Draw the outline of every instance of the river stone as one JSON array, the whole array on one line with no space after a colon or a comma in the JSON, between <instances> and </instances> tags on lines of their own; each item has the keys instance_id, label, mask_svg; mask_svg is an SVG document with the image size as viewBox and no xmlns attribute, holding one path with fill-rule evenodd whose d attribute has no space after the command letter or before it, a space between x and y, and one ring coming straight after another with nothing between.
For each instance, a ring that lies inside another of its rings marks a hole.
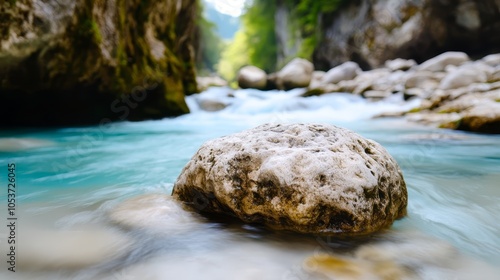
<instances>
[{"instance_id":1,"label":"river stone","mask_svg":"<svg viewBox=\"0 0 500 280\"><path fill-rule=\"evenodd\" d=\"M109 211L108 217L112 223L126 229L133 229L159 233L165 233L171 235L187 233L196 229L200 225L201 221L191 212L184 210L181 204L170 196L165 194L147 194L132 198L121 203Z\"/></svg>"},{"instance_id":2,"label":"river stone","mask_svg":"<svg viewBox=\"0 0 500 280\"><path fill-rule=\"evenodd\" d=\"M191 206L200 212L209 213L221 213L235 216L248 223L257 222L275 229L283 229L306 233L334 235L359 235L372 233L391 225L394 220L405 216L407 203L407 190L402 174L396 162L380 144L362 137L346 129L330 125L308 124L266 124L243 132L212 140L204 144L183 169L174 186L173 196Z\"/></svg>"},{"instance_id":3,"label":"river stone","mask_svg":"<svg viewBox=\"0 0 500 280\"><path fill-rule=\"evenodd\" d=\"M416 64L415 60L411 59L408 60L400 58L397 58L393 60L389 60L385 62L385 67L391 70L392 71L396 71L400 70L404 71L408 70L416 65Z\"/></svg>"},{"instance_id":4,"label":"river stone","mask_svg":"<svg viewBox=\"0 0 500 280\"><path fill-rule=\"evenodd\" d=\"M454 89L467 86L476 83L484 83L488 81L488 75L476 67L460 67L455 70L450 72L440 83L439 88L444 89Z\"/></svg>"},{"instance_id":5,"label":"river stone","mask_svg":"<svg viewBox=\"0 0 500 280\"><path fill-rule=\"evenodd\" d=\"M248 65L250 66L245 66L240 69L238 73L238 77L237 78L239 87L244 89L248 88L263 89L266 87L267 81L267 75L265 71L255 66Z\"/></svg>"},{"instance_id":6,"label":"river stone","mask_svg":"<svg viewBox=\"0 0 500 280\"><path fill-rule=\"evenodd\" d=\"M19 231L19 240L22 240L23 245L17 247L17 252L20 257L17 266L20 271L55 270L63 270L80 269L91 266L99 265L112 260L123 256L131 249L132 241L128 236L115 230L103 228L84 228L76 230L65 230L42 229L25 226L23 230Z\"/></svg>"},{"instance_id":7,"label":"river stone","mask_svg":"<svg viewBox=\"0 0 500 280\"><path fill-rule=\"evenodd\" d=\"M354 79L362 70L361 69L357 63L350 61L348 61L331 69L324 75L322 79L324 83L331 83L335 84L341 82L341 81L350 80Z\"/></svg>"},{"instance_id":8,"label":"river stone","mask_svg":"<svg viewBox=\"0 0 500 280\"><path fill-rule=\"evenodd\" d=\"M469 57L466 53L460 52L446 52L437 56L426 61L419 66L419 70L424 71L429 71L433 72L444 71L448 65L458 66L466 62L470 61Z\"/></svg>"},{"instance_id":9,"label":"river stone","mask_svg":"<svg viewBox=\"0 0 500 280\"><path fill-rule=\"evenodd\" d=\"M457 129L462 130L481 133L496 134L500 134L500 102L483 102L469 109L459 123Z\"/></svg>"},{"instance_id":10,"label":"river stone","mask_svg":"<svg viewBox=\"0 0 500 280\"><path fill-rule=\"evenodd\" d=\"M481 60L487 64L493 67L495 67L500 66L500 53L496 53L498 54L491 54L484 57Z\"/></svg>"},{"instance_id":11,"label":"river stone","mask_svg":"<svg viewBox=\"0 0 500 280\"><path fill-rule=\"evenodd\" d=\"M314 70L313 64L307 60L299 58L295 58L286 65L277 73L278 85L278 89L288 90L296 88L304 88L309 86L311 82Z\"/></svg>"}]
</instances>

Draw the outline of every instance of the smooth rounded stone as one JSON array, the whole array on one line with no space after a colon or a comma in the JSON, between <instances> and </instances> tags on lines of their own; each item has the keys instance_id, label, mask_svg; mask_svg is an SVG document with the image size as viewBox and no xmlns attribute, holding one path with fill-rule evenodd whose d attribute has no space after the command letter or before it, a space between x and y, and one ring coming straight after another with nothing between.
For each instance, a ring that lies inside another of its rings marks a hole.
<instances>
[{"instance_id":1,"label":"smooth rounded stone","mask_svg":"<svg viewBox=\"0 0 500 280\"><path fill-rule=\"evenodd\" d=\"M47 140L32 138L14 138L0 138L0 152L13 152L26 150L38 148L47 147L55 145L55 143L51 141Z\"/></svg>"},{"instance_id":2,"label":"smooth rounded stone","mask_svg":"<svg viewBox=\"0 0 500 280\"><path fill-rule=\"evenodd\" d=\"M380 91L392 91L392 82L390 81L390 77L392 73L387 69L382 68L380 69L376 69L359 73L352 82L355 86L351 93L359 95L367 91L373 90ZM348 84L350 81L343 81L338 84L341 85Z\"/></svg>"},{"instance_id":3,"label":"smooth rounded stone","mask_svg":"<svg viewBox=\"0 0 500 280\"><path fill-rule=\"evenodd\" d=\"M334 235L358 235L369 234L390 226L394 220L406 216L407 196L406 185L398 165L383 147L374 141L366 139L349 130L330 125L308 124L266 124L243 132L212 140L203 145L184 168L174 185L173 196L201 212L210 213L221 213L235 216L248 223L257 222L276 229L285 229L298 232Z\"/></svg>"},{"instance_id":4,"label":"smooth rounded stone","mask_svg":"<svg viewBox=\"0 0 500 280\"><path fill-rule=\"evenodd\" d=\"M221 89L215 90L209 89L206 91L201 93L194 96L196 102L200 108L205 111L212 112L219 111L224 109L232 103L234 99L232 96L232 91L228 89L226 90L219 90Z\"/></svg>"},{"instance_id":5,"label":"smooth rounded stone","mask_svg":"<svg viewBox=\"0 0 500 280\"><path fill-rule=\"evenodd\" d=\"M168 234L179 234L191 231L198 228L202 221L191 212L185 210L181 204L169 195L161 194L148 194L132 198L123 202L109 212L108 217L113 223L128 229L134 229L145 230Z\"/></svg>"},{"instance_id":6,"label":"smooth rounded stone","mask_svg":"<svg viewBox=\"0 0 500 280\"><path fill-rule=\"evenodd\" d=\"M345 80L333 85L335 85L339 87L339 92L342 92L353 93L362 85L355 80ZM371 84L367 83L365 83L369 86Z\"/></svg>"},{"instance_id":7,"label":"smooth rounded stone","mask_svg":"<svg viewBox=\"0 0 500 280\"><path fill-rule=\"evenodd\" d=\"M301 58L295 58L282 68L278 73L278 78L281 84L285 90L308 87L311 82L314 70L314 65L309 61L305 59Z\"/></svg>"},{"instance_id":8,"label":"smooth rounded stone","mask_svg":"<svg viewBox=\"0 0 500 280\"><path fill-rule=\"evenodd\" d=\"M323 71L315 70L317 71L313 71L312 78L313 81L321 81L326 73L327 72Z\"/></svg>"},{"instance_id":9,"label":"smooth rounded stone","mask_svg":"<svg viewBox=\"0 0 500 280\"><path fill-rule=\"evenodd\" d=\"M437 72L445 70L446 66L451 65L458 66L466 62L470 61L469 57L466 53L460 52L445 52L435 57L430 59L419 65L418 69L421 71L426 71Z\"/></svg>"},{"instance_id":10,"label":"smooth rounded stone","mask_svg":"<svg viewBox=\"0 0 500 280\"><path fill-rule=\"evenodd\" d=\"M277 74L279 85L283 87L282 89L288 90L296 88L303 88L308 87L311 82L313 76L314 68L313 64L307 60L299 58L295 58L282 68Z\"/></svg>"},{"instance_id":11,"label":"smooth rounded stone","mask_svg":"<svg viewBox=\"0 0 500 280\"><path fill-rule=\"evenodd\" d=\"M496 68L485 63L479 60L469 64L464 65L464 67L470 67L478 71L482 72L487 75L489 81L490 80L491 80L492 75L498 70Z\"/></svg>"},{"instance_id":12,"label":"smooth rounded stone","mask_svg":"<svg viewBox=\"0 0 500 280\"><path fill-rule=\"evenodd\" d=\"M132 280L136 279L159 280L177 279L188 280L257 280L278 280L306 279L302 278L290 278L296 275L290 275L291 269L295 267L300 268L300 262L314 247L306 242L294 242L291 247L290 239L275 242L272 238L258 241L251 238L243 238L233 235L220 237L220 232L210 244L197 245L202 241L194 240L188 245L183 245L189 247L182 251L175 250L152 256L119 268L112 275L102 277L98 280Z\"/></svg>"},{"instance_id":13,"label":"smooth rounded stone","mask_svg":"<svg viewBox=\"0 0 500 280\"><path fill-rule=\"evenodd\" d=\"M483 102L475 106L468 110L460 121L457 128L458 130L462 130L474 132L493 134L500 134L500 102L495 102L491 101L489 102Z\"/></svg>"},{"instance_id":14,"label":"smooth rounded stone","mask_svg":"<svg viewBox=\"0 0 500 280\"><path fill-rule=\"evenodd\" d=\"M370 90L363 92L362 96L365 98L375 100L379 100L383 99L392 95L393 94L389 91L381 91L373 90Z\"/></svg>"},{"instance_id":15,"label":"smooth rounded stone","mask_svg":"<svg viewBox=\"0 0 500 280\"><path fill-rule=\"evenodd\" d=\"M400 265L393 261L374 262L331 254L321 253L323 254L317 254L306 259L303 264L303 267L305 271L313 275L321 277L320 279L343 280L363 279L372 280L401 279L410 280L417 279L410 270L401 265Z\"/></svg>"},{"instance_id":16,"label":"smooth rounded stone","mask_svg":"<svg viewBox=\"0 0 500 280\"><path fill-rule=\"evenodd\" d=\"M449 73L440 83L439 88L447 90L448 89L454 89L468 86L474 83L483 83L487 82L488 78L487 74L474 67L461 67Z\"/></svg>"},{"instance_id":17,"label":"smooth rounded stone","mask_svg":"<svg viewBox=\"0 0 500 280\"><path fill-rule=\"evenodd\" d=\"M201 77L196 77L196 81L198 86L198 90L201 92L206 90L211 87L223 87L228 86L228 85L227 81L218 76L211 76L203 77L199 76Z\"/></svg>"},{"instance_id":18,"label":"smooth rounded stone","mask_svg":"<svg viewBox=\"0 0 500 280\"><path fill-rule=\"evenodd\" d=\"M239 70L237 79L239 87L244 89L248 88L261 89L265 89L267 82L267 76L265 71L255 66L244 66Z\"/></svg>"},{"instance_id":19,"label":"smooth rounded stone","mask_svg":"<svg viewBox=\"0 0 500 280\"><path fill-rule=\"evenodd\" d=\"M197 102L201 109L205 111L212 112L214 112L222 110L226 108L229 104L220 100L214 99L202 98L204 99L198 99Z\"/></svg>"},{"instance_id":20,"label":"smooth rounded stone","mask_svg":"<svg viewBox=\"0 0 500 280\"><path fill-rule=\"evenodd\" d=\"M352 92L352 93L356 95L361 95L365 92L371 90L373 86L372 81L365 81L358 83Z\"/></svg>"},{"instance_id":21,"label":"smooth rounded stone","mask_svg":"<svg viewBox=\"0 0 500 280\"><path fill-rule=\"evenodd\" d=\"M18 232L19 234L20 245L16 247L19 258L17 264L20 271L29 270L66 269L79 269L90 266L104 263L124 255L130 247L131 241L128 237L114 230L94 228L88 228L76 230L55 230L31 228L24 228Z\"/></svg>"},{"instance_id":22,"label":"smooth rounded stone","mask_svg":"<svg viewBox=\"0 0 500 280\"><path fill-rule=\"evenodd\" d=\"M435 111L442 113L462 112L477 105L481 103L488 102L492 102L488 98L488 94L479 93L474 94L464 94L457 98L447 102L436 108Z\"/></svg>"},{"instance_id":23,"label":"smooth rounded stone","mask_svg":"<svg viewBox=\"0 0 500 280\"><path fill-rule=\"evenodd\" d=\"M405 86L405 88L416 88L428 90L436 89L439 85L439 78L441 78L437 76L433 73L428 71L419 71L410 74L406 77Z\"/></svg>"},{"instance_id":24,"label":"smooth rounded stone","mask_svg":"<svg viewBox=\"0 0 500 280\"><path fill-rule=\"evenodd\" d=\"M467 87L468 94L469 93L477 93L495 91L496 89L500 89L500 82L495 82L493 83L484 83L472 84Z\"/></svg>"},{"instance_id":25,"label":"smooth rounded stone","mask_svg":"<svg viewBox=\"0 0 500 280\"><path fill-rule=\"evenodd\" d=\"M326 84L322 82L322 79L326 72L322 71L314 71L312 75L312 78L310 83L308 87L308 91L311 91L320 90L324 93L323 89L329 85L331 84ZM311 94L314 95L318 95L316 94Z\"/></svg>"},{"instance_id":26,"label":"smooth rounded stone","mask_svg":"<svg viewBox=\"0 0 500 280\"><path fill-rule=\"evenodd\" d=\"M394 74L396 74L387 69L383 68L378 68L380 69L375 69L358 73L354 80L359 83L366 82L372 83L374 84L382 80L388 81L394 79Z\"/></svg>"},{"instance_id":27,"label":"smooth rounded stone","mask_svg":"<svg viewBox=\"0 0 500 280\"><path fill-rule=\"evenodd\" d=\"M341 88L337 85L333 84L313 84L300 96L302 97L319 96L325 94L338 92L342 92Z\"/></svg>"},{"instance_id":28,"label":"smooth rounded stone","mask_svg":"<svg viewBox=\"0 0 500 280\"><path fill-rule=\"evenodd\" d=\"M415 269L429 265L448 266L459 254L458 250L448 243L444 241L415 232L404 232L397 234L393 233L388 235L389 240L361 246L357 250L354 255L356 258L373 262L393 262Z\"/></svg>"},{"instance_id":29,"label":"smooth rounded stone","mask_svg":"<svg viewBox=\"0 0 500 280\"><path fill-rule=\"evenodd\" d=\"M489 82L491 83L498 82L500 81L500 66L498 66L494 68L494 72L490 75L488 83Z\"/></svg>"},{"instance_id":30,"label":"smooth rounded stone","mask_svg":"<svg viewBox=\"0 0 500 280\"><path fill-rule=\"evenodd\" d=\"M497 67L500 66L500 53L496 53L498 54L494 54L488 55L482 58L481 60L487 64L493 67Z\"/></svg>"},{"instance_id":31,"label":"smooth rounded stone","mask_svg":"<svg viewBox=\"0 0 500 280\"><path fill-rule=\"evenodd\" d=\"M323 77L323 83L331 83L335 84L346 80L352 80L362 71L358 64L354 62L350 61L348 61L331 69L327 72L325 74Z\"/></svg>"},{"instance_id":32,"label":"smooth rounded stone","mask_svg":"<svg viewBox=\"0 0 500 280\"><path fill-rule=\"evenodd\" d=\"M324 277L323 279L352 279L387 280L392 279L396 280L439 279L453 279L472 280L477 279L479 274L481 279L497 279L498 269L488 264L463 255L452 245L444 241L417 233L405 231L397 234L393 233L384 236L385 240L361 245L353 253L348 256L330 253L318 253L305 259L303 267L308 273Z\"/></svg>"},{"instance_id":33,"label":"smooth rounded stone","mask_svg":"<svg viewBox=\"0 0 500 280\"><path fill-rule=\"evenodd\" d=\"M423 99L430 97L430 91L418 88L410 88L405 90L404 91L404 100L408 100L415 97Z\"/></svg>"},{"instance_id":34,"label":"smooth rounded stone","mask_svg":"<svg viewBox=\"0 0 500 280\"><path fill-rule=\"evenodd\" d=\"M394 72L395 71L401 70L404 71L408 70L418 64L414 61L416 60L410 59L408 60L400 58L396 58L398 59L390 60L386 61L384 66Z\"/></svg>"}]
</instances>

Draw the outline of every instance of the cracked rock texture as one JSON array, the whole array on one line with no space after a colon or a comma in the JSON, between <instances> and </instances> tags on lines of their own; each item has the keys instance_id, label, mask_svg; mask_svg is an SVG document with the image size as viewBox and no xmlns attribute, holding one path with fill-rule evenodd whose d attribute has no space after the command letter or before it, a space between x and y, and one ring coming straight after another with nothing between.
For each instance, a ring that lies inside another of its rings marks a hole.
<instances>
[{"instance_id":1,"label":"cracked rock texture","mask_svg":"<svg viewBox=\"0 0 500 280\"><path fill-rule=\"evenodd\" d=\"M362 137L348 130L330 125L308 124L267 124L243 132L213 140L204 144L185 167L174 186L173 196L202 213L221 213L235 216L244 221L261 223L275 229L284 229L304 233L335 235L358 235L369 234L390 226L395 219L405 216L407 203L407 190L401 171L397 163L380 144Z\"/></svg>"}]
</instances>

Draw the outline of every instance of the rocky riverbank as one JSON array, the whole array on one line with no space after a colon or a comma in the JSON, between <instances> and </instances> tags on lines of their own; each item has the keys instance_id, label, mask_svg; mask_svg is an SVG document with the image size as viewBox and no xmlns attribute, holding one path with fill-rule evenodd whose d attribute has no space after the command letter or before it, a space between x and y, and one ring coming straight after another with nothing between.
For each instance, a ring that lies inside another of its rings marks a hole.
<instances>
[{"instance_id":1,"label":"rocky riverbank","mask_svg":"<svg viewBox=\"0 0 500 280\"><path fill-rule=\"evenodd\" d=\"M360 96L373 101L384 99L394 94L403 94L406 101L417 98L422 100L421 105L409 111L381 115L378 117L404 117L409 121L432 125L437 127L484 133L500 133L500 54L493 54L474 61L467 54L460 52L446 52L419 64L412 60L398 59L386 61L384 67L363 71L356 62L349 61L327 71L315 71L311 63L301 59L293 60L279 72L267 75L264 71L252 66L245 67L240 70L238 77L240 87L245 88L251 87L259 89L288 89L298 87L308 87L304 97L337 92L345 92Z\"/></svg>"}]
</instances>

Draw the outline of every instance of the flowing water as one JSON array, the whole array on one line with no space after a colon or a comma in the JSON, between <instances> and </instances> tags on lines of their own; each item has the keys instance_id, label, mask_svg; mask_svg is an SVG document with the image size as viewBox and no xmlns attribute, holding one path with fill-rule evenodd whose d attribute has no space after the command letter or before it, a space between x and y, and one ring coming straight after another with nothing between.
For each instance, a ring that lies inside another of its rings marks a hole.
<instances>
[{"instance_id":1,"label":"flowing water","mask_svg":"<svg viewBox=\"0 0 500 280\"><path fill-rule=\"evenodd\" d=\"M1 183L0 234L0 279L291 279L500 279L500 202L500 137L488 136L428 128L393 119L371 120L372 116L383 112L405 110L417 105L419 101L403 102L400 95L378 102L371 102L346 94L332 94L319 97L299 98L300 91L268 92L214 88L200 95L188 97L191 114L171 119L137 122L123 122L89 127L0 131L0 173ZM346 127L381 143L397 160L403 171L409 191L408 217L396 222L391 229L370 238L346 240L269 231L257 225L246 225L233 221L207 219L183 210L169 198L174 182L184 166L204 141L266 123L308 122L327 123ZM15 163L17 184L16 227L16 273L8 272L7 187L7 163ZM202 111L198 105L209 100L225 101L227 108L217 112ZM324 261L326 253L336 259Z\"/></svg>"}]
</instances>

